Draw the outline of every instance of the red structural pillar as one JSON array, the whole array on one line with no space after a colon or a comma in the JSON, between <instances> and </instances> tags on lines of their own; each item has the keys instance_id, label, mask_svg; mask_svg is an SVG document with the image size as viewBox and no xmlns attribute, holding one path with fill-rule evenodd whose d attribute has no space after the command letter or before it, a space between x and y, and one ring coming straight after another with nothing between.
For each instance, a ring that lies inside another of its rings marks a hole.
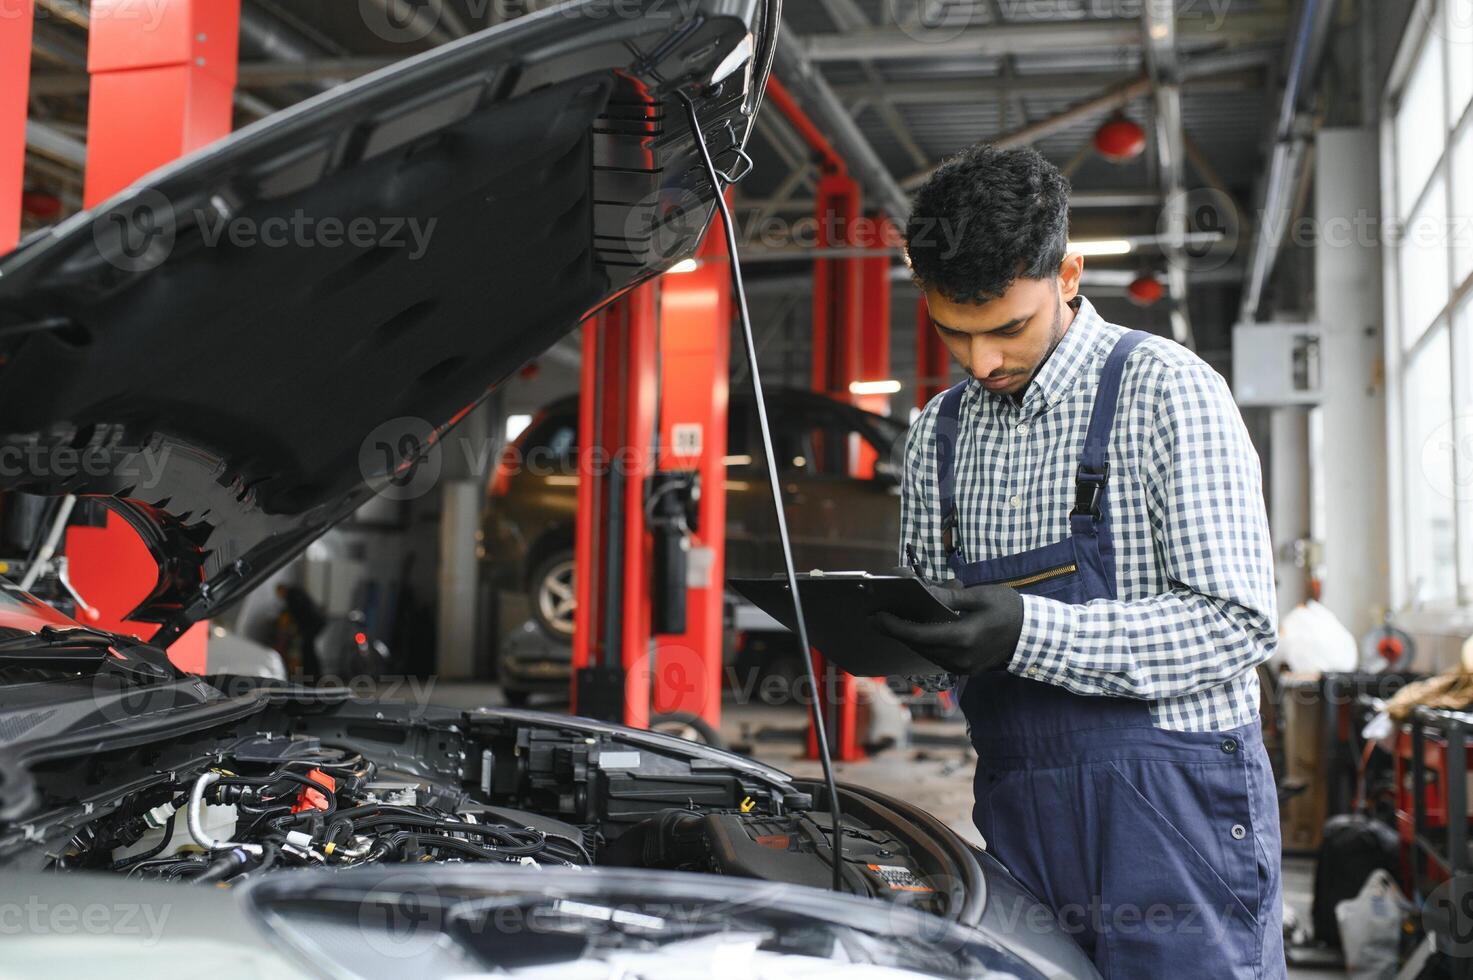
<instances>
[{"instance_id":1,"label":"red structural pillar","mask_svg":"<svg viewBox=\"0 0 1473 980\"><path fill-rule=\"evenodd\" d=\"M720 723L723 658L726 504L726 476L728 389L732 309L729 255L719 213L698 255L699 267L693 272L663 277L660 319L661 383L661 471L698 471L701 491L698 507L698 527L692 537L691 564L693 582L687 592L687 631L682 635L657 637L653 700L655 713L683 712L699 715L715 729Z\"/></svg>"},{"instance_id":2,"label":"red structural pillar","mask_svg":"<svg viewBox=\"0 0 1473 980\"><path fill-rule=\"evenodd\" d=\"M850 384L861 379L862 350L864 345L864 260L854 256L825 256L822 251L857 247L862 192L856 180L844 173L828 172L820 180L817 193L818 255L815 261L812 360L812 389L851 403ZM818 681L817 707L824 712L834 757L848 761L865 757L859 741L855 677L828 665L819 652L811 652ZM810 724L808 756L817 756L817 738Z\"/></svg>"},{"instance_id":3,"label":"red structural pillar","mask_svg":"<svg viewBox=\"0 0 1473 980\"><path fill-rule=\"evenodd\" d=\"M892 257L888 252L899 240L897 230L887 218L880 216L861 221L855 240L864 249L877 253L860 258L859 357L858 374L860 380L874 382L891 380L891 344ZM865 479L873 478L877 454L868 443L860 443L857 458L851 461L854 476ZM854 396L852 400L861 409L889 417L891 410L890 394L871 393Z\"/></svg>"},{"instance_id":4,"label":"red structural pillar","mask_svg":"<svg viewBox=\"0 0 1473 980\"><path fill-rule=\"evenodd\" d=\"M154 169L231 132L238 52L239 0L157 0L147 5L131 0L92 0L88 68L91 74L84 204L89 207L104 201ZM146 636L155 627L122 619L153 586L154 566L138 536L122 519L110 513L105 528L72 528L67 536L71 576L81 595L99 610L101 627ZM199 671L205 668L205 624L198 624L170 647L171 659L183 669Z\"/></svg>"},{"instance_id":5,"label":"red structural pillar","mask_svg":"<svg viewBox=\"0 0 1473 980\"><path fill-rule=\"evenodd\" d=\"M19 238L26 138L27 106L34 9L32 0L0 0L0 255L13 249Z\"/></svg>"},{"instance_id":6,"label":"red structural pillar","mask_svg":"<svg viewBox=\"0 0 1473 980\"><path fill-rule=\"evenodd\" d=\"M231 132L238 54L240 0L159 0L145 5L133 0L92 0L88 68L91 75L85 203L89 207L109 197L148 172Z\"/></svg>"},{"instance_id":7,"label":"red structural pillar","mask_svg":"<svg viewBox=\"0 0 1473 980\"><path fill-rule=\"evenodd\" d=\"M857 181L846 175L829 173L820 179L817 196L818 254L814 267L812 386L814 390L848 402L851 398L848 385L859 378L862 313L861 277L862 261L856 257L824 255L825 250L855 248L860 214L861 191Z\"/></svg>"},{"instance_id":8,"label":"red structural pillar","mask_svg":"<svg viewBox=\"0 0 1473 980\"><path fill-rule=\"evenodd\" d=\"M916 324L917 346L917 362L916 397L917 407L924 408L929 401L949 386L950 360L949 353L932 323L926 298L922 296L918 301Z\"/></svg>"},{"instance_id":9,"label":"red structural pillar","mask_svg":"<svg viewBox=\"0 0 1473 980\"><path fill-rule=\"evenodd\" d=\"M578 512L575 531L576 591L572 695L574 712L606 716L617 713L613 706L618 693L605 685L622 686L622 718L604 718L639 728L648 728L650 709L651 608L649 595L652 548L645 521L645 482L654 469L653 448L656 421L659 288L654 282L631 291L584 326L580 411Z\"/></svg>"}]
</instances>

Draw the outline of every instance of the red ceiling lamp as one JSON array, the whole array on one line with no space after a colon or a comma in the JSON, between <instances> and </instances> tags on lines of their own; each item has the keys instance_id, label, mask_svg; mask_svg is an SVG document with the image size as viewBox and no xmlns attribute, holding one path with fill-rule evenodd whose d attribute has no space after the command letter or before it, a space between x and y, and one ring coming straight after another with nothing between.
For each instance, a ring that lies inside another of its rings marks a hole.
<instances>
[{"instance_id":1,"label":"red ceiling lamp","mask_svg":"<svg viewBox=\"0 0 1473 980\"><path fill-rule=\"evenodd\" d=\"M1140 276L1130 283L1127 289L1128 298L1138 306L1149 307L1160 301L1165 296L1165 286L1155 275L1147 273Z\"/></svg>"},{"instance_id":2,"label":"red ceiling lamp","mask_svg":"<svg viewBox=\"0 0 1473 980\"><path fill-rule=\"evenodd\" d=\"M1117 113L1099 127L1094 137L1094 146L1101 156L1113 163L1126 163L1138 157L1145 151L1147 140L1146 131L1138 124L1121 113Z\"/></svg>"},{"instance_id":3,"label":"red ceiling lamp","mask_svg":"<svg viewBox=\"0 0 1473 980\"><path fill-rule=\"evenodd\" d=\"M39 191L28 191L22 194L22 209L27 216L38 221L52 221L60 215L62 208L62 202L56 195Z\"/></svg>"}]
</instances>

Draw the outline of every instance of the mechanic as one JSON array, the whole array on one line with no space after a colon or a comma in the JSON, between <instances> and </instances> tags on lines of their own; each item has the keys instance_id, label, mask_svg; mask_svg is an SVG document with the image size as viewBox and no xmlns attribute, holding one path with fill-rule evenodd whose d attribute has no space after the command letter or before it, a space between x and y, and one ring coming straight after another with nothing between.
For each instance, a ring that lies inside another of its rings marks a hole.
<instances>
[{"instance_id":1,"label":"mechanic","mask_svg":"<svg viewBox=\"0 0 1473 980\"><path fill-rule=\"evenodd\" d=\"M976 752L974 821L995 857L1054 911L1107 977L1283 977L1279 818L1275 784L1261 739L1257 667L1276 643L1275 583L1258 458L1223 377L1175 342L1107 323L1080 293L1084 257L1068 251L1068 183L1036 150L978 146L944 165L919 192L907 230L909 259L935 329L970 379L931 400L910 432L902 496L902 553L921 576L946 585L946 600L963 614L955 624L917 624L881 613L876 624L952 675Z\"/></svg>"}]
</instances>

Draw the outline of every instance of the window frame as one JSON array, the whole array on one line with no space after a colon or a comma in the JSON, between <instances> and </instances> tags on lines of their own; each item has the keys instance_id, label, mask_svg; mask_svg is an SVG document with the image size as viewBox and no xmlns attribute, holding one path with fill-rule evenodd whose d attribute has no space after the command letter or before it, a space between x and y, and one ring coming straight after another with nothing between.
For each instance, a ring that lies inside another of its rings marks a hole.
<instances>
[{"instance_id":1,"label":"window frame","mask_svg":"<svg viewBox=\"0 0 1473 980\"><path fill-rule=\"evenodd\" d=\"M1465 47L1453 38L1447 18L1451 16L1449 0L1417 0L1410 14L1381 98L1380 136L1382 225L1404 230L1396 123L1409 84L1430 44L1441 45L1441 92L1444 130L1441 155L1405 210L1407 220L1416 215L1440 181L1448 240L1444 274L1449 287L1445 304L1412 336L1403 321L1402 240L1386 239L1382 251L1388 422L1388 494L1391 539L1390 564L1392 608L1405 609L1414 601L1410 571L1412 565L1409 503L1416 498L1410 481L1425 478L1419 463L1421 447L1409 444L1407 427L1412 416L1406 400L1418 394L1406 381L1411 364L1440 328L1448 331L1450 354L1448 366L1451 399L1445 410L1456 427L1458 406L1473 403L1473 370L1459 372L1457 366L1466 360L1473 365L1473 330L1457 316L1473 294L1473 271L1459 280L1457 243L1451 236L1461 231L1458 207L1473 221L1473 209L1460 199L1473 196L1473 187L1457 192L1454 156L1465 127L1473 127L1473 100L1460 107L1453 104L1452 58ZM1473 571L1461 557L1473 551L1464 540L1473 534L1473 504L1457 495L1453 502L1455 584L1452 603L1425 603L1427 609L1473 607ZM1454 450L1454 472L1460 472L1464 445L1457 439Z\"/></svg>"}]
</instances>

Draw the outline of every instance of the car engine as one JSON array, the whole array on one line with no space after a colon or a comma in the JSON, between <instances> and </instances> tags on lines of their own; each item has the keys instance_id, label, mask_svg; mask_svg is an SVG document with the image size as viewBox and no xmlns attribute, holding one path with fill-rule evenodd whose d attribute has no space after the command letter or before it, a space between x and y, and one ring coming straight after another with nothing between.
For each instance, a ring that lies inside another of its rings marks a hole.
<instances>
[{"instance_id":1,"label":"car engine","mask_svg":"<svg viewBox=\"0 0 1473 980\"><path fill-rule=\"evenodd\" d=\"M410 716L350 699L330 704L280 703L242 723L53 761L30 769L32 814L26 822L0 826L0 865L53 870L83 869L178 883L234 885L291 868L339 869L430 862L480 867L569 868L597 874L600 868L652 869L708 873L828 888L833 835L821 785L806 785L747 761L664 737L531 713L487 711ZM938 853L934 834L857 790L847 789L844 800L843 890L955 918L975 887L959 869L965 856Z\"/></svg>"}]
</instances>

